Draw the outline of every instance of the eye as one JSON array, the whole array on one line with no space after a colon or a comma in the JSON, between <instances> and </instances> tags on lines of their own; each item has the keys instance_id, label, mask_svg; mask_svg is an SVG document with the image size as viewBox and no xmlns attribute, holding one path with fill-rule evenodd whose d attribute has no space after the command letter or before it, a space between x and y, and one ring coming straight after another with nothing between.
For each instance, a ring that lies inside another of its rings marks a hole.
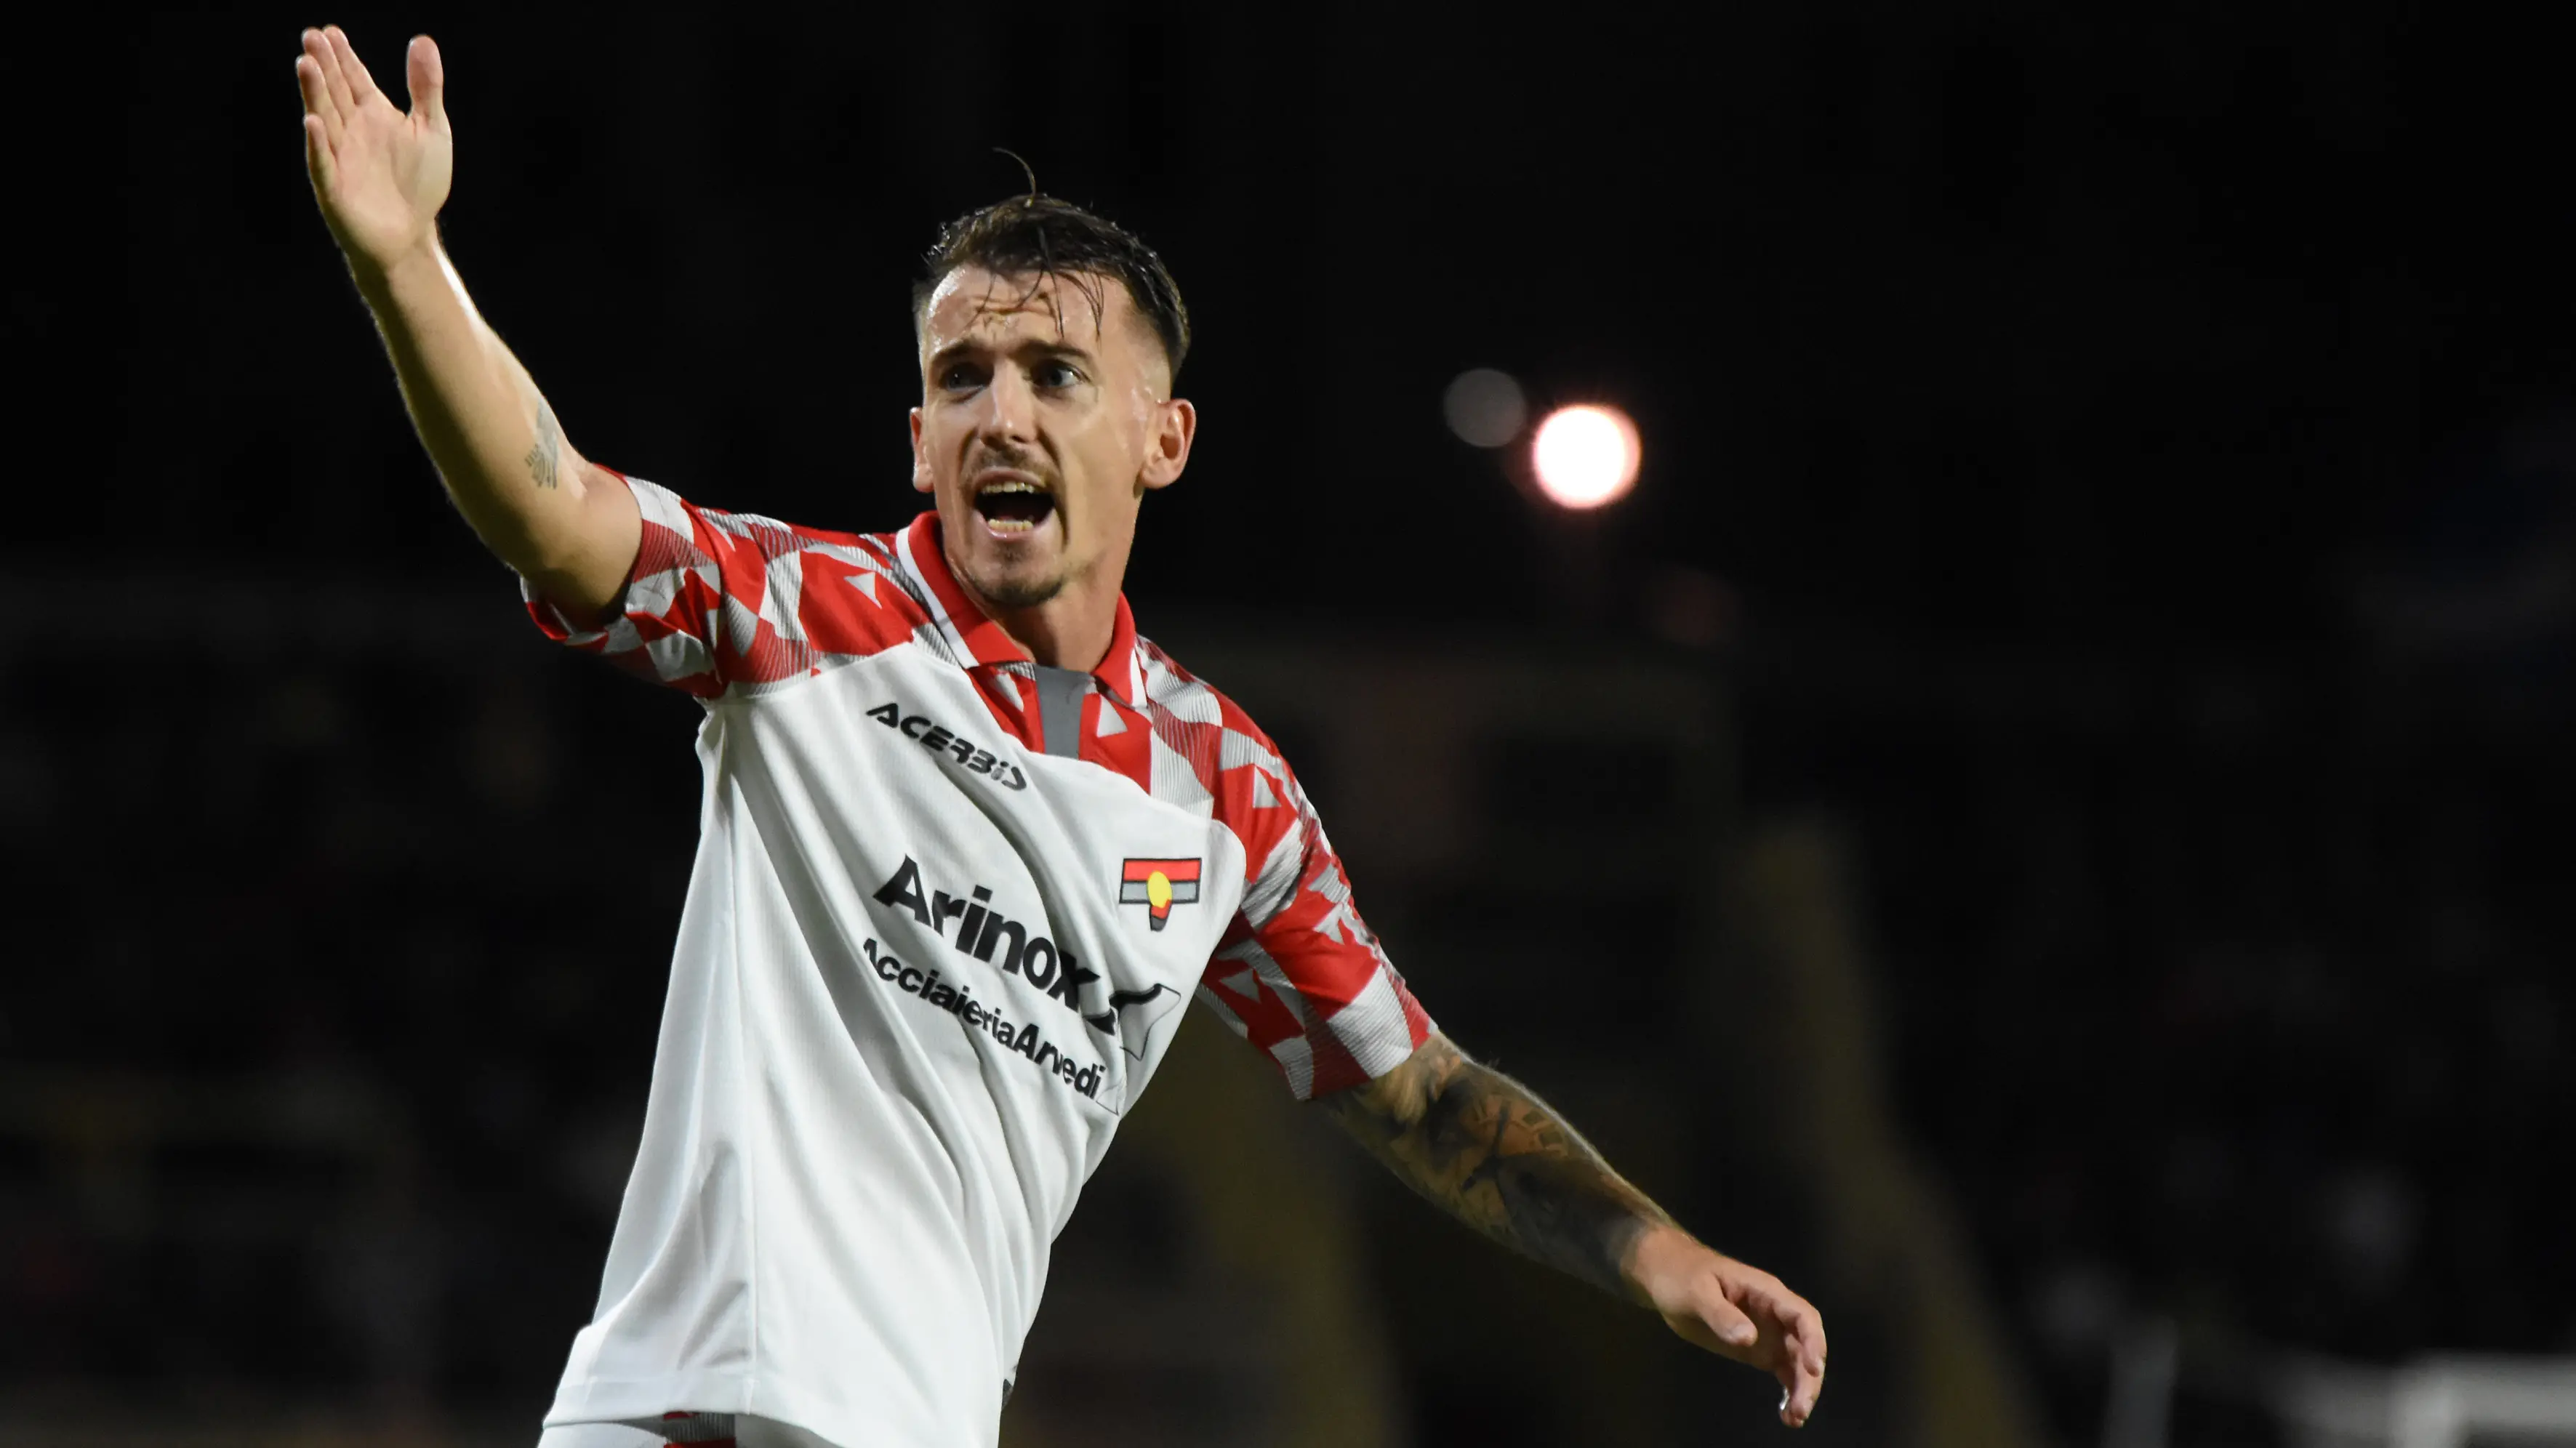
<instances>
[{"instance_id":1,"label":"eye","mask_svg":"<svg viewBox=\"0 0 2576 1448\"><path fill-rule=\"evenodd\" d=\"M1069 362L1060 358L1044 360L1033 369L1032 379L1038 387L1050 389L1066 388L1077 385L1084 380L1082 374Z\"/></svg>"},{"instance_id":2,"label":"eye","mask_svg":"<svg viewBox=\"0 0 2576 1448\"><path fill-rule=\"evenodd\" d=\"M962 361L951 363L940 372L937 381L941 390L954 391L971 390L984 384L986 379L983 369L977 364Z\"/></svg>"}]
</instances>

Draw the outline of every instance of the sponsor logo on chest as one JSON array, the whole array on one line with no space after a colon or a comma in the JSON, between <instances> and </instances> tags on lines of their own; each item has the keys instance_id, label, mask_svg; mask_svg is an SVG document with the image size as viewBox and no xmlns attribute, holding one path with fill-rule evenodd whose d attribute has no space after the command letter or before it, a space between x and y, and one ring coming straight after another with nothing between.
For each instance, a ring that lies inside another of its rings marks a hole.
<instances>
[{"instance_id":1,"label":"sponsor logo on chest","mask_svg":"<svg viewBox=\"0 0 2576 1448\"><path fill-rule=\"evenodd\" d=\"M991 888L977 883L963 896L925 887L918 863L907 855L898 870L872 894L878 903L909 912L918 924L953 945L955 952L994 966L1001 974L1021 977L1098 1034L1118 1040L1131 1057L1142 1059L1152 1026L1180 1002L1180 992L1160 981L1142 990L1114 988L1064 947L1044 933L993 908Z\"/></svg>"},{"instance_id":2,"label":"sponsor logo on chest","mask_svg":"<svg viewBox=\"0 0 2576 1448\"><path fill-rule=\"evenodd\" d=\"M866 711L866 716L915 741L928 751L953 755L959 765L971 774L982 776L1003 787L1022 791L1028 787L1024 772L987 748L919 713L907 714L898 702L889 701Z\"/></svg>"}]
</instances>

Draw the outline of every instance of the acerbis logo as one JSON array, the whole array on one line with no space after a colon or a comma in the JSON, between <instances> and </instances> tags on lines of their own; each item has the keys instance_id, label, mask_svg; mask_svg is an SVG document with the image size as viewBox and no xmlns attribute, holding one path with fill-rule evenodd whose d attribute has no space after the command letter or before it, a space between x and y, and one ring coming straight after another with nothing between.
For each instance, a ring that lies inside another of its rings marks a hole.
<instances>
[{"instance_id":1,"label":"acerbis logo","mask_svg":"<svg viewBox=\"0 0 2576 1448\"><path fill-rule=\"evenodd\" d=\"M933 752L953 755L960 766L972 773L986 777L1012 790L1026 790L1026 776L1016 767L975 742L951 731L922 714L906 715L900 703L890 701L866 711L866 716L899 732Z\"/></svg>"},{"instance_id":2,"label":"acerbis logo","mask_svg":"<svg viewBox=\"0 0 2576 1448\"><path fill-rule=\"evenodd\" d=\"M1147 904L1151 931L1164 930L1172 905L1198 901L1201 866L1200 859L1129 859L1124 861L1119 904Z\"/></svg>"}]
</instances>

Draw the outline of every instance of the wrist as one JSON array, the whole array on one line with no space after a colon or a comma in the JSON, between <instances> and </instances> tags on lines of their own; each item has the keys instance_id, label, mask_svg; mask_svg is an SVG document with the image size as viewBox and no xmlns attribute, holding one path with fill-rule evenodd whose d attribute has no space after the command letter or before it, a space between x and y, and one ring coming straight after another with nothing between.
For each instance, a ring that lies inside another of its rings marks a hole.
<instances>
[{"instance_id":1,"label":"wrist","mask_svg":"<svg viewBox=\"0 0 2576 1448\"><path fill-rule=\"evenodd\" d=\"M1678 1276L1690 1272L1710 1255L1710 1250L1687 1231L1668 1220L1650 1220L1641 1226L1621 1259L1621 1277L1627 1296L1643 1305L1659 1305L1663 1299L1662 1289Z\"/></svg>"},{"instance_id":2,"label":"wrist","mask_svg":"<svg viewBox=\"0 0 2576 1448\"><path fill-rule=\"evenodd\" d=\"M401 295L423 285L443 285L443 260L435 229L425 232L413 245L383 257L373 257L352 249L345 253L348 267L363 298L379 312L396 303Z\"/></svg>"}]
</instances>

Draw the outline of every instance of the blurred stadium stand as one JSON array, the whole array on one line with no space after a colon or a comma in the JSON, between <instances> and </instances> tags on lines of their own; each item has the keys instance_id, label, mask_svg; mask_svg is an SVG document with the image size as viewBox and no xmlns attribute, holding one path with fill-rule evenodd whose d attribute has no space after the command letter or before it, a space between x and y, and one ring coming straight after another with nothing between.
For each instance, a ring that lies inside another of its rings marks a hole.
<instances>
[{"instance_id":1,"label":"blurred stadium stand","mask_svg":"<svg viewBox=\"0 0 2576 1448\"><path fill-rule=\"evenodd\" d=\"M2563 1448L2576 1442L2576 1363L2564 1358L2433 1356L2394 1371L2315 1362L2298 1364L2286 1377L2280 1399L2294 1448L2469 1448L2473 1445L2510 1444L2517 1448Z\"/></svg>"}]
</instances>

